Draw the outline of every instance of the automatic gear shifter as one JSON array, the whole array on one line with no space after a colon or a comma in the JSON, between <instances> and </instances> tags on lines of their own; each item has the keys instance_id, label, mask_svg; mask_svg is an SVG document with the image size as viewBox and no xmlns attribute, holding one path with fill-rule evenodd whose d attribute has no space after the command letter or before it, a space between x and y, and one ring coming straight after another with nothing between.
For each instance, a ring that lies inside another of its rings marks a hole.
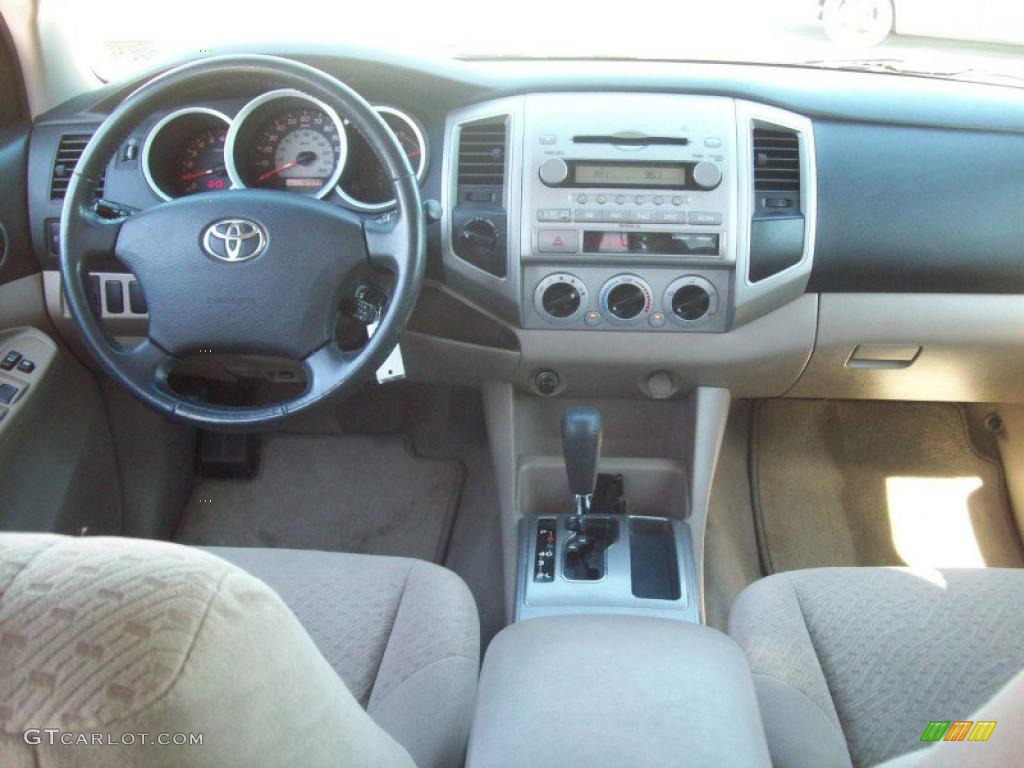
<instances>
[{"instance_id":1,"label":"automatic gear shifter","mask_svg":"<svg viewBox=\"0 0 1024 768\"><path fill-rule=\"evenodd\" d=\"M575 516L570 519L570 527L574 530L579 530L585 521L585 516L590 510L597 479L597 472L602 440L602 425L600 412L595 409L587 407L576 407L565 412L562 421L562 437L563 449L570 490L575 499Z\"/></svg>"},{"instance_id":2,"label":"automatic gear shifter","mask_svg":"<svg viewBox=\"0 0 1024 768\"><path fill-rule=\"evenodd\" d=\"M567 578L575 580L599 580L605 575L604 551L617 539L618 526L615 520L604 517L597 519L588 518L597 481L597 473L602 441L601 414L594 408L578 407L565 412L562 421L562 443L570 489L575 501L575 513L567 519L567 527L574 534L566 544L563 571Z\"/></svg>"}]
</instances>

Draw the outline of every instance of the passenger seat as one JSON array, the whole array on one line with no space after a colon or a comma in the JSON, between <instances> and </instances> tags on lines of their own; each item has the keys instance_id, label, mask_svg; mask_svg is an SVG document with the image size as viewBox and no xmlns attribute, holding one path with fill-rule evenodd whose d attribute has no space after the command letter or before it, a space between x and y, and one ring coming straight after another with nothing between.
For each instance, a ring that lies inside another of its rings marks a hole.
<instances>
[{"instance_id":1,"label":"passenger seat","mask_svg":"<svg viewBox=\"0 0 1024 768\"><path fill-rule=\"evenodd\" d=\"M1024 569L917 570L901 568L838 568L809 569L775 574L752 584L737 598L730 615L729 632L746 652L753 675L773 763L778 768L827 768L833 766L875 766L908 753L920 752L895 761L894 766L981 765L1020 764L1022 711L1006 703L1024 700L1024 676L1000 694L1000 690L1024 668ZM986 743L940 742L938 749L922 742L923 733L931 721L966 721L998 694L997 710L1016 712L1016 722L1000 722Z\"/></svg>"}]
</instances>

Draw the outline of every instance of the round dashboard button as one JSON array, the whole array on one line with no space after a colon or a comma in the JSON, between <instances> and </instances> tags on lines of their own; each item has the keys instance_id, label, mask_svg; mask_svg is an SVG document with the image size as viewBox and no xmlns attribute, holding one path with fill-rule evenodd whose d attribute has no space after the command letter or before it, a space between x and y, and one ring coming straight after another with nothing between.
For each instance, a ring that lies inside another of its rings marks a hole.
<instances>
[{"instance_id":1,"label":"round dashboard button","mask_svg":"<svg viewBox=\"0 0 1024 768\"><path fill-rule=\"evenodd\" d=\"M678 206L682 205L683 201L682 197L676 196L677 197L673 197L671 202L674 206Z\"/></svg>"},{"instance_id":2,"label":"round dashboard button","mask_svg":"<svg viewBox=\"0 0 1024 768\"><path fill-rule=\"evenodd\" d=\"M598 195L596 198L596 202L599 204L604 204L606 201L606 197L603 195Z\"/></svg>"},{"instance_id":3,"label":"round dashboard button","mask_svg":"<svg viewBox=\"0 0 1024 768\"><path fill-rule=\"evenodd\" d=\"M653 204L656 205L662 205L665 199L661 196L655 196L653 199Z\"/></svg>"},{"instance_id":4,"label":"round dashboard button","mask_svg":"<svg viewBox=\"0 0 1024 768\"><path fill-rule=\"evenodd\" d=\"M653 312L649 318L649 324L654 328L659 328L664 326L666 322L666 316L661 312Z\"/></svg>"},{"instance_id":5,"label":"round dashboard button","mask_svg":"<svg viewBox=\"0 0 1024 768\"><path fill-rule=\"evenodd\" d=\"M625 203L625 197L621 195L619 195L615 197L615 203L619 205L621 205Z\"/></svg>"},{"instance_id":6,"label":"round dashboard button","mask_svg":"<svg viewBox=\"0 0 1024 768\"><path fill-rule=\"evenodd\" d=\"M585 316L585 323L589 326L594 327L600 324L602 319L600 313L595 310L589 310Z\"/></svg>"},{"instance_id":7,"label":"round dashboard button","mask_svg":"<svg viewBox=\"0 0 1024 768\"><path fill-rule=\"evenodd\" d=\"M576 197L578 203L582 204L586 204L588 200L588 196L585 194L581 194Z\"/></svg>"},{"instance_id":8,"label":"round dashboard button","mask_svg":"<svg viewBox=\"0 0 1024 768\"><path fill-rule=\"evenodd\" d=\"M646 201L646 197L642 195L637 195L634 199L635 204L638 205L643 205Z\"/></svg>"}]
</instances>

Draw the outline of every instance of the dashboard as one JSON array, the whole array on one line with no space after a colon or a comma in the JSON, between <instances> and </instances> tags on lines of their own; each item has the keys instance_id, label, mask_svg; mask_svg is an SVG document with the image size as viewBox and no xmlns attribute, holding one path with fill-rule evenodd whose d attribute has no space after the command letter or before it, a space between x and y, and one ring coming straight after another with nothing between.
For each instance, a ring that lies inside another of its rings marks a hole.
<instances>
[{"instance_id":1,"label":"dashboard","mask_svg":"<svg viewBox=\"0 0 1024 768\"><path fill-rule=\"evenodd\" d=\"M435 61L389 54L388 58L313 50L287 53L339 77L371 101L396 135L440 219L428 226L428 284L407 333L407 361L421 376L465 383L505 379L530 393L670 397L697 385L724 386L741 396L861 396L945 399L1013 399L1024 374L1015 334L994 332L992 317L1024 319L1017 297L1024 295L1024 219L1017 210L1024 164L1024 110L1016 89L871 74L738 65L557 61ZM313 196L371 219L391 216L390 186L364 141L343 118L304 94L241 81L213 93L190 94L128 135L104 176L103 198L141 209L183 196L262 187ZM62 175L98 123L138 82L89 93L37 119L28 168L32 238L51 291L51 313L60 313L59 284L53 286ZM99 270L98 306L115 329L145 320L144 304L116 299L132 290L132 277L112 263ZM116 281L111 303L104 288Z\"/></svg>"}]
</instances>

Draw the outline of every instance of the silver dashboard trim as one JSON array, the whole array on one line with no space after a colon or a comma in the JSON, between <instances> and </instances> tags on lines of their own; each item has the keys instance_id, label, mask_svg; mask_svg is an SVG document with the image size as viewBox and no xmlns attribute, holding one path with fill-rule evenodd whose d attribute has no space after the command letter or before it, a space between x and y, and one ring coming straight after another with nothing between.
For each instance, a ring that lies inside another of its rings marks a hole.
<instances>
[{"instance_id":1,"label":"silver dashboard trim","mask_svg":"<svg viewBox=\"0 0 1024 768\"><path fill-rule=\"evenodd\" d=\"M521 234L519 226L523 184L523 129L525 96L514 96L476 104L450 112L446 118L442 160L441 221L443 261L446 279L453 288L479 304L489 307L504 320L521 325L522 317L520 290L522 276L518 261ZM455 254L452 244L452 212L457 200L457 164L460 129L463 124L503 116L506 121L506 137L505 182L503 205L507 219L507 273L505 277L498 277L464 261Z\"/></svg>"},{"instance_id":2,"label":"silver dashboard trim","mask_svg":"<svg viewBox=\"0 0 1024 768\"><path fill-rule=\"evenodd\" d=\"M170 124L178 119L189 115L200 114L211 116L222 120L227 126L230 132L233 122L226 114L212 108L197 106L189 106L171 112L156 123L150 130L143 145L141 163L143 174L150 188L162 201L166 202L176 199L168 194L155 182L150 166L150 158L153 146L160 132ZM227 144L225 140L225 165L227 165Z\"/></svg>"},{"instance_id":3,"label":"silver dashboard trim","mask_svg":"<svg viewBox=\"0 0 1024 768\"><path fill-rule=\"evenodd\" d=\"M815 243L817 189L813 125L810 119L798 114L770 106L743 100L736 100L737 159L739 166L736 204L738 225L736 275L734 283L735 307L734 325L740 325L763 315L797 298L805 292L812 268ZM762 280L751 283L749 276L750 239L754 200L752 131L759 124L787 128L796 132L799 138L801 166L801 204L805 220L804 250L798 263Z\"/></svg>"},{"instance_id":4,"label":"silver dashboard trim","mask_svg":"<svg viewBox=\"0 0 1024 768\"><path fill-rule=\"evenodd\" d=\"M225 162L229 175L235 188L242 189L248 188L242 181L235 160L235 152L238 133L245 122L257 108L278 99L293 98L309 102L329 116L335 124L339 134L339 156L336 161L336 170L314 197L322 199L336 187L340 179L347 158L348 144L343 122L335 110L325 103L299 90L286 88L267 92L255 97L243 106L236 115L227 135L225 146Z\"/></svg>"},{"instance_id":5,"label":"silver dashboard trim","mask_svg":"<svg viewBox=\"0 0 1024 768\"><path fill-rule=\"evenodd\" d=\"M417 182L422 182L428 167L429 149L425 135L415 119L408 113L395 107L384 105L375 105L374 110L381 114L389 114L398 118L411 128L421 147L421 155L419 165L416 171ZM339 176L339 181L334 190L346 204L358 210L369 212L377 212L386 210L394 207L396 203L394 198L384 202L374 204L361 201L344 191Z\"/></svg>"}]
</instances>

